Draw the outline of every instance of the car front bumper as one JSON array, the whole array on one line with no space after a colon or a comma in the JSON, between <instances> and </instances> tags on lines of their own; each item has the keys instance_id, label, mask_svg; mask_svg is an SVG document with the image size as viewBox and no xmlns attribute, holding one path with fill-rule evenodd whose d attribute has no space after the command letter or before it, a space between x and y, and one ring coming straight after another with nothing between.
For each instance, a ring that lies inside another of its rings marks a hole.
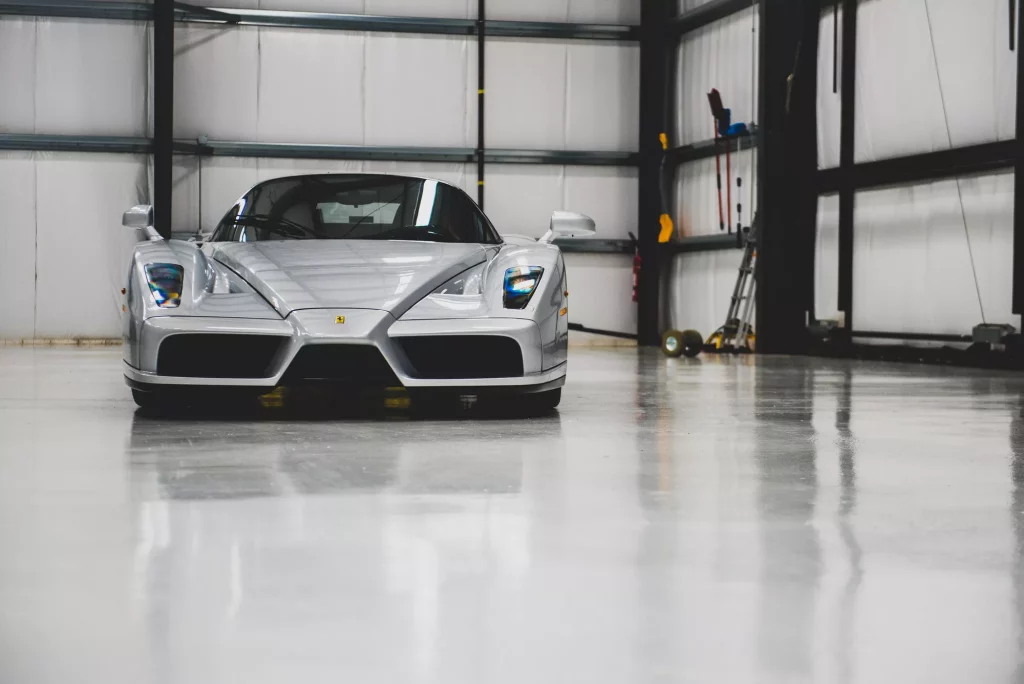
<instances>
[{"instance_id":1,"label":"car front bumper","mask_svg":"<svg viewBox=\"0 0 1024 684\"><path fill-rule=\"evenodd\" d=\"M388 312L375 310L308 309L293 312L284 320L167 316L149 318L143 323L138 342L139 368L124 361L124 374L129 385L141 389L156 389L167 386L196 386L271 389L279 385L299 350L306 346L319 344L372 345L379 350L401 384L408 389L440 388L530 392L553 389L565 383L566 363L561 363L545 369L540 329L533 320L506 318L418 320L395 320ZM276 335L286 340L272 362L267 377L191 377L161 375L157 373L157 361L160 344L173 334ZM449 336L493 335L511 338L518 343L522 351L524 373L520 376L508 377L425 378L418 377L396 340L403 337Z\"/></svg>"}]
</instances>

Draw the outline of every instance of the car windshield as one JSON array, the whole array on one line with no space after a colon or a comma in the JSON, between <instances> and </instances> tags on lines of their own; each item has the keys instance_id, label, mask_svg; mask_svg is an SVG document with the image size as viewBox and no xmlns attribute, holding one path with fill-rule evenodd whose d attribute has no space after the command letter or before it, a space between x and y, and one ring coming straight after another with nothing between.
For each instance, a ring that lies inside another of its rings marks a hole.
<instances>
[{"instance_id":1,"label":"car windshield","mask_svg":"<svg viewBox=\"0 0 1024 684\"><path fill-rule=\"evenodd\" d=\"M500 239L484 215L463 191L438 181L383 175L338 175L288 177L269 181L256 186L238 201L219 223L212 240L238 242L315 239L385 240L408 240L467 243L499 243Z\"/></svg>"}]
</instances>

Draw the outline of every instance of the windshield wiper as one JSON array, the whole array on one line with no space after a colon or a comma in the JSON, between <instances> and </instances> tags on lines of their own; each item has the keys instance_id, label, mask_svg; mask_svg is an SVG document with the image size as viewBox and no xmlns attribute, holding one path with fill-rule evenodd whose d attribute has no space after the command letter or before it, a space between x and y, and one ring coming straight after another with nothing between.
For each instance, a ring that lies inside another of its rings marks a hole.
<instances>
[{"instance_id":1,"label":"windshield wiper","mask_svg":"<svg viewBox=\"0 0 1024 684\"><path fill-rule=\"evenodd\" d=\"M247 214L234 218L233 223L240 225L249 225L270 231L278 234L297 239L315 239L319 237L313 230L294 221L281 217L274 217L263 214Z\"/></svg>"}]
</instances>

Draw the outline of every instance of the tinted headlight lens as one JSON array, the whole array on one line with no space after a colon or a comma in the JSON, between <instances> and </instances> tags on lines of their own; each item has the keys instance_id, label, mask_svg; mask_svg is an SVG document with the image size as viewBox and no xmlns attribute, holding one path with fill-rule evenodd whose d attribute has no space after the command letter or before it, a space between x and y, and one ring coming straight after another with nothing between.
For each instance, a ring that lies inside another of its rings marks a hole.
<instances>
[{"instance_id":1,"label":"tinted headlight lens","mask_svg":"<svg viewBox=\"0 0 1024 684\"><path fill-rule=\"evenodd\" d=\"M504 307L512 309L521 309L525 308L540 282L544 268L535 266L520 266L507 269L504 278Z\"/></svg>"},{"instance_id":2,"label":"tinted headlight lens","mask_svg":"<svg viewBox=\"0 0 1024 684\"><path fill-rule=\"evenodd\" d=\"M145 269L149 287L158 306L162 308L172 308L180 306L183 280L183 267L176 264L157 263L146 265Z\"/></svg>"}]
</instances>

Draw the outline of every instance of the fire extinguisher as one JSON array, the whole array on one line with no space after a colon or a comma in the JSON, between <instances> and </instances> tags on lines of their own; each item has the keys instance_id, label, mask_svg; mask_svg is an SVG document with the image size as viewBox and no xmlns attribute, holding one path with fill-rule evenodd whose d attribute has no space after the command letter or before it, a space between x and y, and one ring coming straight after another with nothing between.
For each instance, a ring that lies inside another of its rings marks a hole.
<instances>
[{"instance_id":1,"label":"fire extinguisher","mask_svg":"<svg viewBox=\"0 0 1024 684\"><path fill-rule=\"evenodd\" d=\"M634 234L631 232L628 234L632 242L634 249L634 253L632 269L632 300L635 304L638 300L639 277L641 268L641 257L639 251L639 246L638 241Z\"/></svg>"}]
</instances>

